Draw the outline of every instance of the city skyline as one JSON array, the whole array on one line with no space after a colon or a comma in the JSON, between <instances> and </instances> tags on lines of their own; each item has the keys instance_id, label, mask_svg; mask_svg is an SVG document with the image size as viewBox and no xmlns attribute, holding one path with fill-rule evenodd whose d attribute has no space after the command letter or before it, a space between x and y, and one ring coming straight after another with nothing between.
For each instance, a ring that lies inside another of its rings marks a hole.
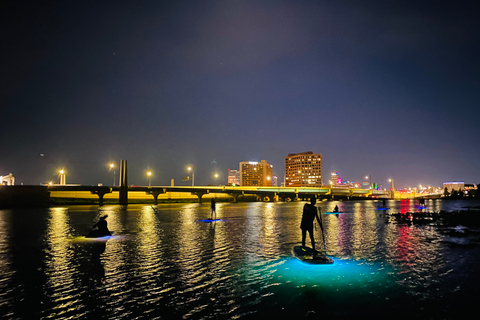
<instances>
[{"instance_id":1,"label":"city skyline","mask_svg":"<svg viewBox=\"0 0 480 320\"><path fill-rule=\"evenodd\" d=\"M388 179L394 179L397 188L421 185L441 186L444 181L480 182L480 173L475 160L480 157L479 125L480 79L479 48L474 40L480 35L477 19L480 5L469 1L441 4L370 1L339 1L332 4L281 0L224 2L145 1L140 4L83 2L77 3L50 2L25 5L12 1L5 6L3 24L5 38L2 65L0 148L0 175L14 174L16 184L38 184L58 179L58 170L65 168L67 182L89 185L111 184L113 176L108 164L128 160L129 183L140 185L169 185L172 178L180 185L189 165L195 166L195 185L214 183L213 172L221 172L219 179L227 180L227 169L237 169L239 161L269 161L280 184L284 176L284 158L289 154L311 150L322 155L324 177L331 171L339 172L345 180L362 181L367 176L380 185L389 186Z\"/></svg>"}]
</instances>

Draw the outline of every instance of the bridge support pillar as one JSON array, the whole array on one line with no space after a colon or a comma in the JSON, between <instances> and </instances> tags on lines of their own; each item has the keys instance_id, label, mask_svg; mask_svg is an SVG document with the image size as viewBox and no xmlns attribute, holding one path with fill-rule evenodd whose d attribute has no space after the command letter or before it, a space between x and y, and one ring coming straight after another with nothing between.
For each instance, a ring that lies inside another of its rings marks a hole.
<instances>
[{"instance_id":1,"label":"bridge support pillar","mask_svg":"<svg viewBox=\"0 0 480 320\"><path fill-rule=\"evenodd\" d=\"M165 193L163 188L162 190L156 189L151 189L153 190L146 191L146 193L152 195L154 199L154 204L157 205L158 203L158 196L161 194Z\"/></svg>"},{"instance_id":2,"label":"bridge support pillar","mask_svg":"<svg viewBox=\"0 0 480 320\"><path fill-rule=\"evenodd\" d=\"M94 191L91 191L92 194L97 194L99 198L99 206L103 206L103 199L105 194L110 193L112 192L112 188L108 187L102 187L104 188L100 188Z\"/></svg>"},{"instance_id":3,"label":"bridge support pillar","mask_svg":"<svg viewBox=\"0 0 480 320\"><path fill-rule=\"evenodd\" d=\"M277 200L277 193L275 192L269 195L270 201L271 202L276 202Z\"/></svg>"},{"instance_id":4,"label":"bridge support pillar","mask_svg":"<svg viewBox=\"0 0 480 320\"><path fill-rule=\"evenodd\" d=\"M240 194L230 194L234 199L234 203L237 203L238 197Z\"/></svg>"},{"instance_id":5,"label":"bridge support pillar","mask_svg":"<svg viewBox=\"0 0 480 320\"><path fill-rule=\"evenodd\" d=\"M191 193L197 196L200 204L202 203L202 196L208 193L205 192L194 192L196 193Z\"/></svg>"}]
</instances>

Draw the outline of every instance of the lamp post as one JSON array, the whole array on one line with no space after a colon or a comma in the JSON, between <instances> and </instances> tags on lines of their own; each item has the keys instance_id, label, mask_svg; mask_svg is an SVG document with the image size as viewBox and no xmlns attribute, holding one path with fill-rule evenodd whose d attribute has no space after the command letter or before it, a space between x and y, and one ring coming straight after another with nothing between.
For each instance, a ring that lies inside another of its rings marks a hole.
<instances>
[{"instance_id":1,"label":"lamp post","mask_svg":"<svg viewBox=\"0 0 480 320\"><path fill-rule=\"evenodd\" d=\"M389 179L389 182L391 182L391 198L394 199L395 191L394 183L394 179Z\"/></svg>"},{"instance_id":2,"label":"lamp post","mask_svg":"<svg viewBox=\"0 0 480 320\"><path fill-rule=\"evenodd\" d=\"M66 183L66 171L63 169L62 168L59 172L60 182L59 184L61 185L65 185Z\"/></svg>"},{"instance_id":3,"label":"lamp post","mask_svg":"<svg viewBox=\"0 0 480 320\"><path fill-rule=\"evenodd\" d=\"M149 182L149 187L151 187L151 179L152 173L151 171L147 171L146 175L147 173L148 184Z\"/></svg>"},{"instance_id":4,"label":"lamp post","mask_svg":"<svg viewBox=\"0 0 480 320\"><path fill-rule=\"evenodd\" d=\"M114 163L111 163L109 164L110 170L113 170L113 186L115 186L115 175L116 177L115 167Z\"/></svg>"},{"instance_id":5,"label":"lamp post","mask_svg":"<svg viewBox=\"0 0 480 320\"><path fill-rule=\"evenodd\" d=\"M189 166L188 168L187 166L187 169L190 173L191 171L192 177L192 188L194 185L194 168L193 166Z\"/></svg>"}]
</instances>

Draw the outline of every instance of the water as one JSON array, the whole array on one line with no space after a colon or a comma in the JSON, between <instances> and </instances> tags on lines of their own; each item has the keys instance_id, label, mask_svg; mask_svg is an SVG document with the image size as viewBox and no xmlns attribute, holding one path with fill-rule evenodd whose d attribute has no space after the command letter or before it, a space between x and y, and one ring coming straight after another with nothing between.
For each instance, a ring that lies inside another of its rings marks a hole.
<instances>
[{"instance_id":1,"label":"water","mask_svg":"<svg viewBox=\"0 0 480 320\"><path fill-rule=\"evenodd\" d=\"M323 202L317 205L323 213L338 205L342 214L323 214L327 252L336 262L332 265L311 266L302 263L292 256L291 249L301 241L299 226L304 203L217 203L217 223L201 221L209 217L209 205L191 204L132 205L125 209L115 206L96 207L78 206L44 209L24 209L0 210L0 315L6 319L257 319L268 317L323 318L330 315L336 318L388 318L454 319L464 312L471 312L477 299L480 255L480 228L473 226L443 226L437 223L408 224L391 222L386 212L375 210L380 202L367 201ZM116 233L107 241L87 240L82 237L101 214L108 214L108 227ZM480 206L478 202L444 201L427 201L428 211L458 210L468 206ZM393 212L412 212L417 210L413 201L387 201ZM320 232L316 229L317 248L323 248Z\"/></svg>"}]
</instances>

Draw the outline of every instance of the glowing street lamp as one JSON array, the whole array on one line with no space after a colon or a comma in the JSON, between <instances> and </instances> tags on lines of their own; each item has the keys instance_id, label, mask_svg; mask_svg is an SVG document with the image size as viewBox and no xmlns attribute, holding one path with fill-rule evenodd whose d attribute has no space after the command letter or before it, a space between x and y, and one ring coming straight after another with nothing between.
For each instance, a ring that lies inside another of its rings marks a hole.
<instances>
[{"instance_id":1,"label":"glowing street lamp","mask_svg":"<svg viewBox=\"0 0 480 320\"><path fill-rule=\"evenodd\" d=\"M60 185L65 185L66 183L66 171L64 169L60 169L62 170L59 170Z\"/></svg>"},{"instance_id":2,"label":"glowing street lamp","mask_svg":"<svg viewBox=\"0 0 480 320\"><path fill-rule=\"evenodd\" d=\"M194 185L194 167L192 166L188 166L187 169L190 173L191 171L192 177L192 188Z\"/></svg>"},{"instance_id":3,"label":"glowing street lamp","mask_svg":"<svg viewBox=\"0 0 480 320\"><path fill-rule=\"evenodd\" d=\"M149 184L149 188L151 185L151 180L152 172L151 171L147 171L147 174L146 172Z\"/></svg>"},{"instance_id":4,"label":"glowing street lamp","mask_svg":"<svg viewBox=\"0 0 480 320\"><path fill-rule=\"evenodd\" d=\"M391 198L394 199L395 191L394 183L394 179L389 179L389 183L390 181L392 186L391 189Z\"/></svg>"},{"instance_id":5,"label":"glowing street lamp","mask_svg":"<svg viewBox=\"0 0 480 320\"><path fill-rule=\"evenodd\" d=\"M110 163L109 166L110 170L113 170L113 186L115 186L115 177L116 173L115 171L115 167L114 163Z\"/></svg>"},{"instance_id":6,"label":"glowing street lamp","mask_svg":"<svg viewBox=\"0 0 480 320\"><path fill-rule=\"evenodd\" d=\"M389 179L389 182L391 182L391 189L394 190L395 190L394 183L394 179Z\"/></svg>"}]
</instances>

